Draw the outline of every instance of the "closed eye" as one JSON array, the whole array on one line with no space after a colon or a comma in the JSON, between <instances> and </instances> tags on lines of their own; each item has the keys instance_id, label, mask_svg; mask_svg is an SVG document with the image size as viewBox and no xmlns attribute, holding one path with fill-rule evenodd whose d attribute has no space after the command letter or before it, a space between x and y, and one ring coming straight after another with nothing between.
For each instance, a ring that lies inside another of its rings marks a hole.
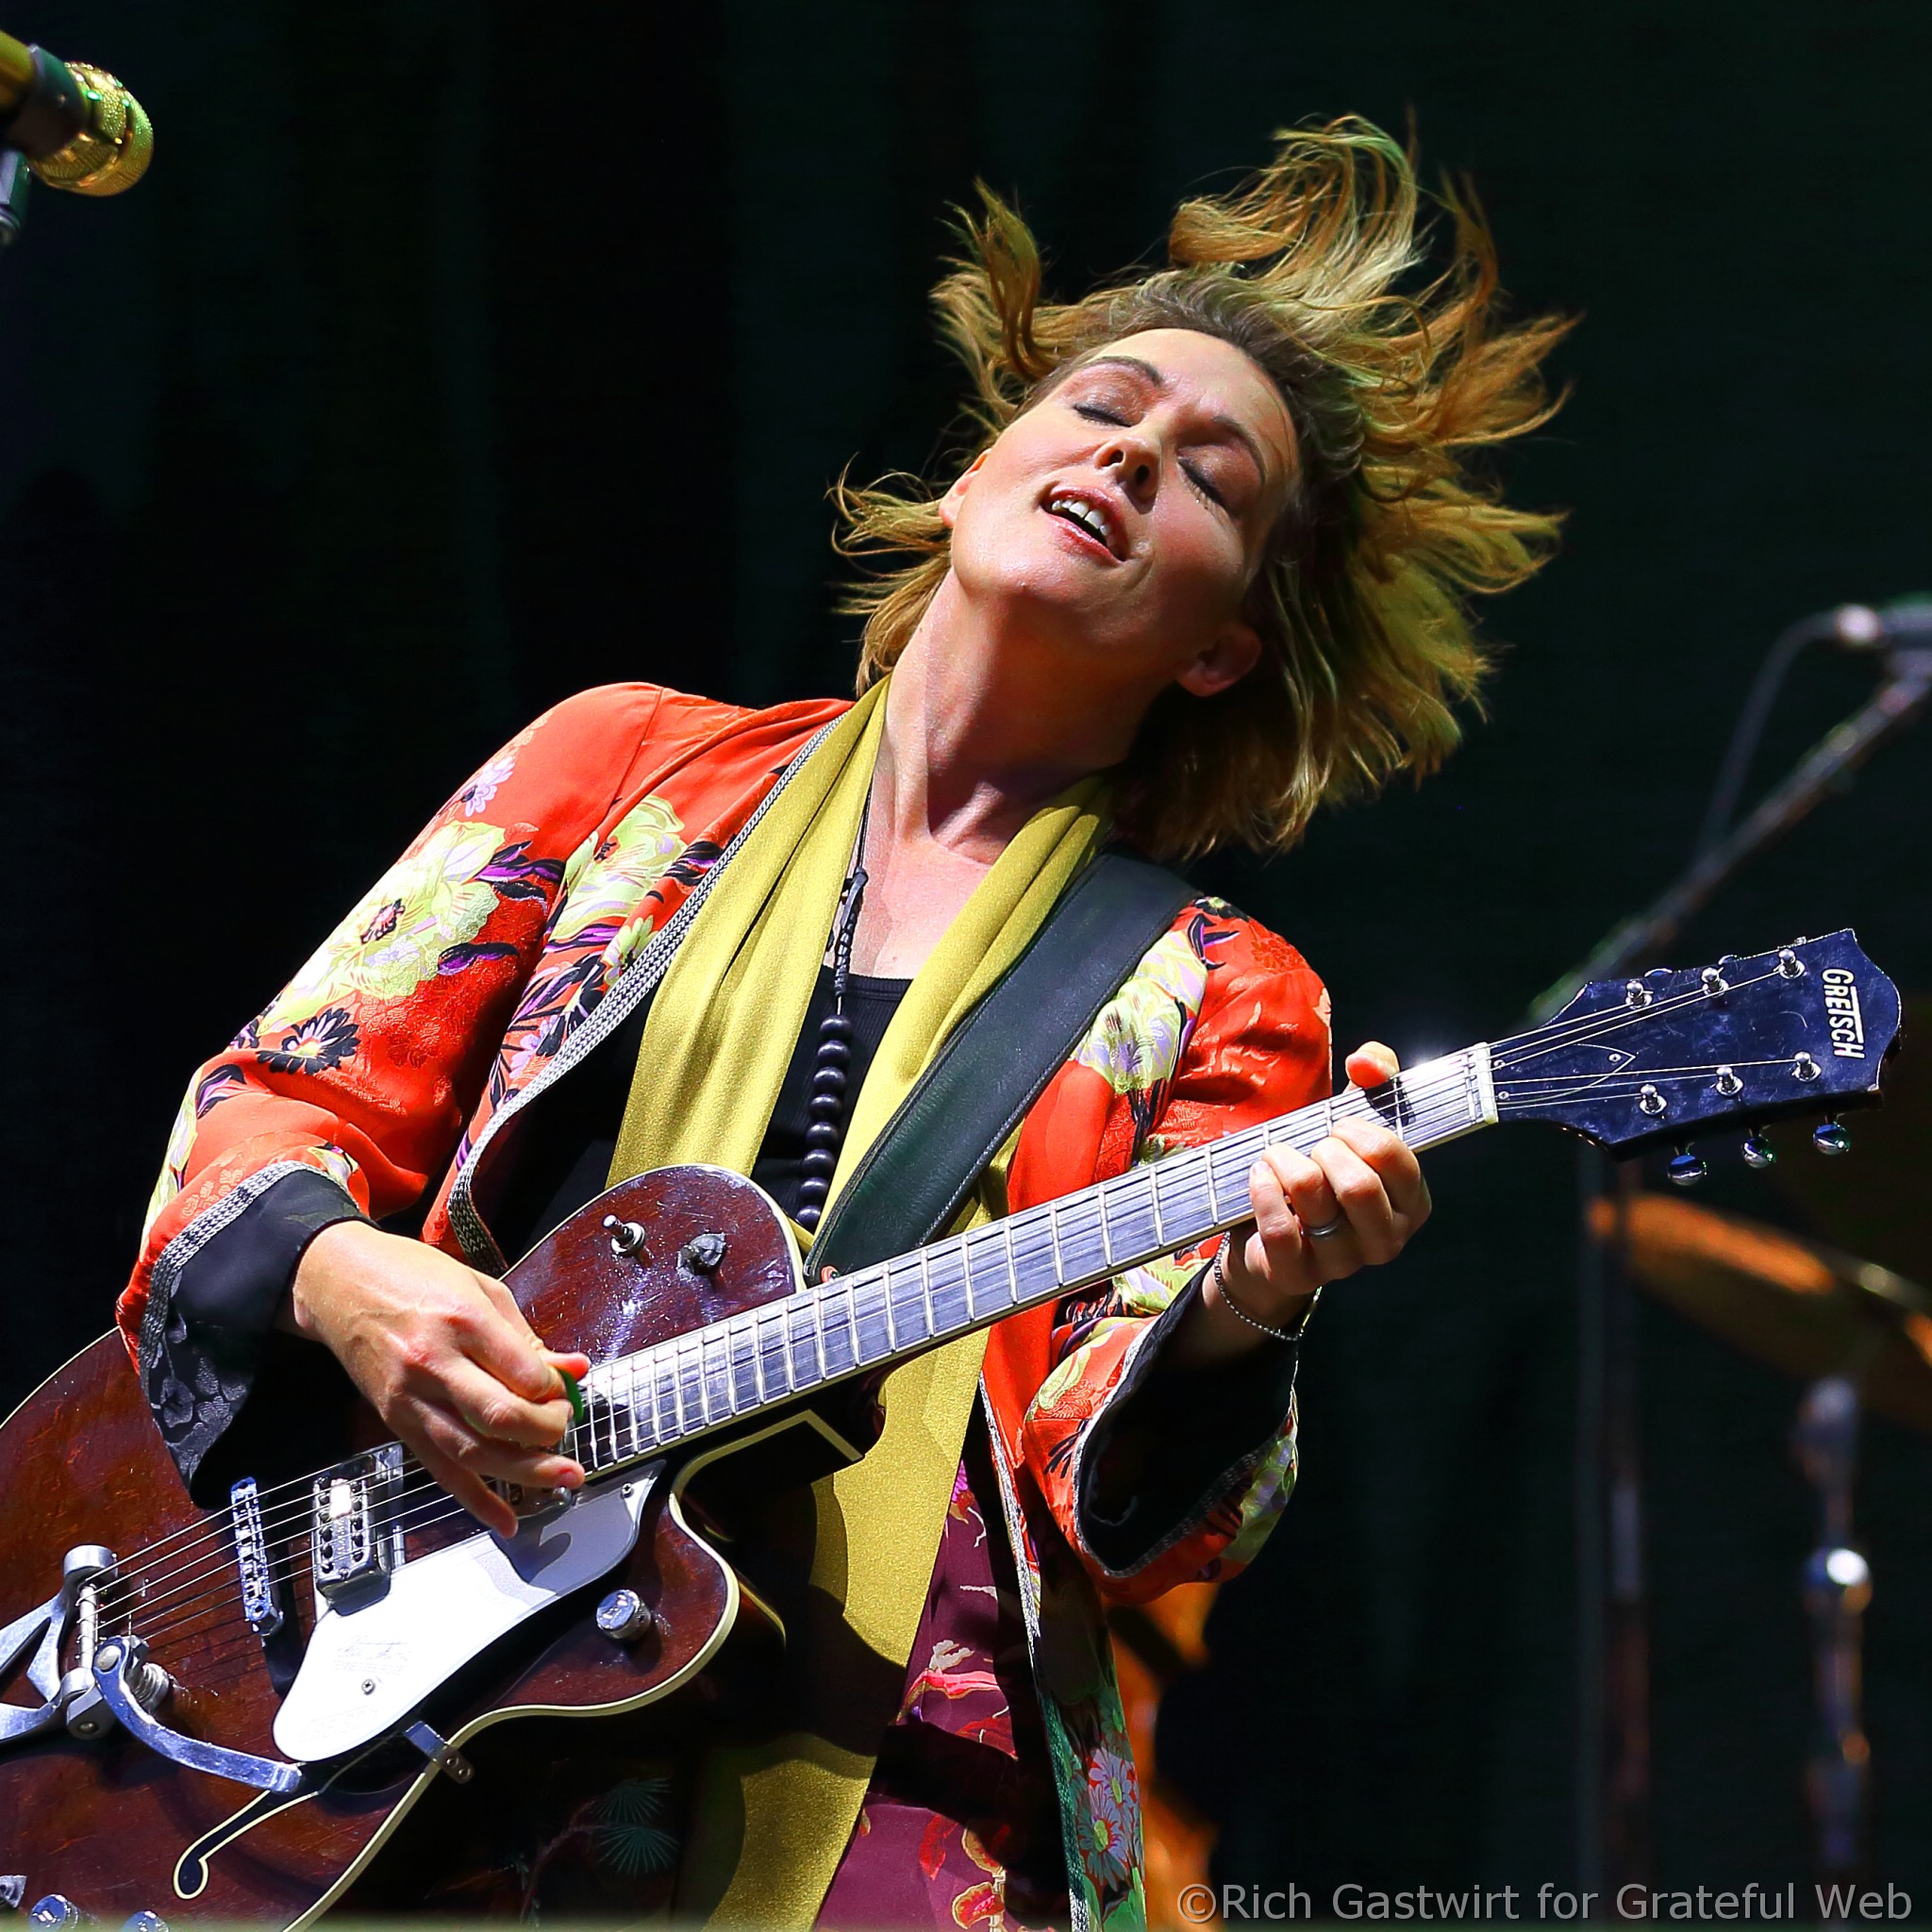
<instances>
[{"instance_id":1,"label":"closed eye","mask_svg":"<svg viewBox=\"0 0 1932 1932\"><path fill-rule=\"evenodd\" d=\"M1125 417L1111 410L1091 403L1083 404L1076 403L1073 406L1076 413L1087 419L1116 426L1125 426L1127 421Z\"/></svg>"},{"instance_id":2,"label":"closed eye","mask_svg":"<svg viewBox=\"0 0 1932 1932\"><path fill-rule=\"evenodd\" d=\"M1227 508L1226 500L1223 494L1202 472L1191 465L1182 465L1184 472L1200 491L1219 507Z\"/></svg>"}]
</instances>

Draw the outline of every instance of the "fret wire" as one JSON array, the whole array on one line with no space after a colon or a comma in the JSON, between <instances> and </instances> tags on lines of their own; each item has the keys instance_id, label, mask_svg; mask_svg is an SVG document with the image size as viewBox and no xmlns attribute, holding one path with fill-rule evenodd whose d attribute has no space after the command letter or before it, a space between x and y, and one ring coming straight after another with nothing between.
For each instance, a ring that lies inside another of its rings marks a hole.
<instances>
[{"instance_id":1,"label":"fret wire","mask_svg":"<svg viewBox=\"0 0 1932 1932\"><path fill-rule=\"evenodd\" d=\"M1050 1201L1045 1205L1047 1225L1051 1240L1055 1276L1059 1282L1064 1283L1066 1276L1060 1243L1058 1207L1058 1202Z\"/></svg>"},{"instance_id":2,"label":"fret wire","mask_svg":"<svg viewBox=\"0 0 1932 1932\"><path fill-rule=\"evenodd\" d=\"M633 1456L641 1454L642 1447L639 1428L637 1366L634 1357L625 1363L628 1391L628 1409L631 1436L631 1452Z\"/></svg>"},{"instance_id":3,"label":"fret wire","mask_svg":"<svg viewBox=\"0 0 1932 1932\"><path fill-rule=\"evenodd\" d=\"M696 1353L701 1402L707 1426L720 1419L712 1413L713 1369L712 1329L708 1326L698 1329ZM728 1411L723 1420L729 1420Z\"/></svg>"},{"instance_id":4,"label":"fret wire","mask_svg":"<svg viewBox=\"0 0 1932 1932\"><path fill-rule=\"evenodd\" d=\"M899 1349L893 1306L893 1293L891 1259L881 1264L885 1309L885 1317L888 1352L894 1355Z\"/></svg>"},{"instance_id":5,"label":"fret wire","mask_svg":"<svg viewBox=\"0 0 1932 1932\"><path fill-rule=\"evenodd\" d=\"M839 1291L842 1296L845 1317L844 1326L850 1339L852 1367L863 1365L865 1359L858 1320L858 1293L865 1281L863 1275L854 1274L842 1278Z\"/></svg>"},{"instance_id":6,"label":"fret wire","mask_svg":"<svg viewBox=\"0 0 1932 1932\"><path fill-rule=\"evenodd\" d=\"M668 1418L665 1412L665 1380L662 1362L654 1349L650 1360L650 1375L656 1430L659 1443L668 1442L675 1439L677 1432L675 1407Z\"/></svg>"},{"instance_id":7,"label":"fret wire","mask_svg":"<svg viewBox=\"0 0 1932 1932\"><path fill-rule=\"evenodd\" d=\"M1015 1217L1006 1216L998 1223L1004 1234L1004 1247L1006 1256L1008 1287L1007 1297L1009 1301L1018 1301L1020 1294L1020 1274L1013 1241L1013 1224ZM1055 1257L1058 1264L1058 1237L1054 1225L1050 1203L1047 1217L1049 1231L1053 1235Z\"/></svg>"},{"instance_id":8,"label":"fret wire","mask_svg":"<svg viewBox=\"0 0 1932 1932\"><path fill-rule=\"evenodd\" d=\"M1110 1180L1102 1184L1095 1191L1095 1198L1101 1243L1102 1258L1110 1274L1114 1264L1108 1213L1108 1191L1112 1184Z\"/></svg>"},{"instance_id":9,"label":"fret wire","mask_svg":"<svg viewBox=\"0 0 1932 1932\"><path fill-rule=\"evenodd\" d=\"M971 1283L971 1258L973 1248L982 1238L978 1233L968 1233L946 1244L945 1254L958 1260L958 1281L947 1286L957 1288L960 1312L957 1318L949 1317L943 1324L939 1320L937 1301L935 1307L935 1333L970 1324L972 1318Z\"/></svg>"},{"instance_id":10,"label":"fret wire","mask_svg":"<svg viewBox=\"0 0 1932 1932\"><path fill-rule=\"evenodd\" d=\"M1150 1199L1153 1207L1155 1238L1158 1243L1166 1251L1166 1240L1163 1210L1160 1196L1161 1163L1158 1160L1150 1165L1147 1171Z\"/></svg>"},{"instance_id":11,"label":"fret wire","mask_svg":"<svg viewBox=\"0 0 1932 1932\"><path fill-rule=\"evenodd\" d=\"M716 1421L711 1409L709 1366L706 1341L708 1330L702 1328L696 1332L695 1346L692 1352L697 1381L699 1404L704 1426L708 1427Z\"/></svg>"},{"instance_id":12,"label":"fret wire","mask_svg":"<svg viewBox=\"0 0 1932 1932\"><path fill-rule=\"evenodd\" d=\"M694 1420L691 1412L691 1392L688 1375L688 1338L681 1336L674 1341L674 1355L680 1433L688 1436L703 1426L701 1418Z\"/></svg>"},{"instance_id":13,"label":"fret wire","mask_svg":"<svg viewBox=\"0 0 1932 1932\"><path fill-rule=\"evenodd\" d=\"M794 1383L791 1334L790 1303L779 1303L772 1312L774 1318L772 1324L777 1341L777 1368L781 1382L780 1395L789 1395L793 1392Z\"/></svg>"},{"instance_id":14,"label":"fret wire","mask_svg":"<svg viewBox=\"0 0 1932 1932\"><path fill-rule=\"evenodd\" d=\"M706 1411L706 1384L693 1369L693 1352L690 1343L690 1335L679 1335L678 1340L678 1393L684 1402L684 1429L689 1436L694 1436L711 1418ZM697 1406L697 1417L693 1423L690 1413L693 1400Z\"/></svg>"},{"instance_id":15,"label":"fret wire","mask_svg":"<svg viewBox=\"0 0 1932 1932\"><path fill-rule=\"evenodd\" d=\"M744 1413L745 1404L741 1395L741 1362L751 1370L750 1407L761 1407L763 1394L755 1350L750 1345L753 1339L750 1325L741 1317L728 1319L726 1325L729 1338L728 1350L730 1360L729 1377L734 1413ZM741 1356L741 1344L745 1345L746 1355Z\"/></svg>"},{"instance_id":16,"label":"fret wire","mask_svg":"<svg viewBox=\"0 0 1932 1932\"><path fill-rule=\"evenodd\" d=\"M812 1335L818 1368L818 1380L822 1383L830 1380L830 1370L824 1343L824 1303L822 1295L815 1294L811 1297Z\"/></svg>"},{"instance_id":17,"label":"fret wire","mask_svg":"<svg viewBox=\"0 0 1932 1932\"><path fill-rule=\"evenodd\" d=\"M759 1358L763 1391L767 1400L783 1400L792 1390L791 1360L789 1333L789 1302L781 1301L759 1309L757 1316L759 1331Z\"/></svg>"},{"instance_id":18,"label":"fret wire","mask_svg":"<svg viewBox=\"0 0 1932 1932\"><path fill-rule=\"evenodd\" d=\"M691 1433L686 1408L682 1337L674 1339L672 1349L673 1388L678 1433L680 1437Z\"/></svg>"},{"instance_id":19,"label":"fret wire","mask_svg":"<svg viewBox=\"0 0 1932 1932\"><path fill-rule=\"evenodd\" d=\"M939 1329L932 1300L930 1270L930 1250L923 1246L919 1251L920 1285L927 1337L936 1337Z\"/></svg>"}]
</instances>

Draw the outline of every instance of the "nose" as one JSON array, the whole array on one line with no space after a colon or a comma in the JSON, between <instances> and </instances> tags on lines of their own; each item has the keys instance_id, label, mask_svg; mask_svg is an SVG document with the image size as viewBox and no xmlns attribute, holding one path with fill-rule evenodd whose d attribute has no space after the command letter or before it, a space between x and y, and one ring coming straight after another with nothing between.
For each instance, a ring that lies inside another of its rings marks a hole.
<instances>
[{"instance_id":1,"label":"nose","mask_svg":"<svg viewBox=\"0 0 1932 1932\"><path fill-rule=\"evenodd\" d=\"M1100 455L1101 468L1114 472L1124 491L1138 510L1150 509L1158 488L1159 456L1153 444L1131 430L1118 430Z\"/></svg>"}]
</instances>

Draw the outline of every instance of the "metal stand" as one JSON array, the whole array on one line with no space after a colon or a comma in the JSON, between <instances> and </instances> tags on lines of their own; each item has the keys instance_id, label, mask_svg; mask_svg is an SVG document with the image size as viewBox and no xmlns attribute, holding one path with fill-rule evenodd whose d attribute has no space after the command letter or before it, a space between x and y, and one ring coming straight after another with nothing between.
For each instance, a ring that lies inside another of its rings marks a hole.
<instances>
[{"instance_id":1,"label":"metal stand","mask_svg":"<svg viewBox=\"0 0 1932 1932\"><path fill-rule=\"evenodd\" d=\"M25 156L16 149L0 148L0 250L4 248L17 237L23 227L31 175Z\"/></svg>"},{"instance_id":2,"label":"metal stand","mask_svg":"<svg viewBox=\"0 0 1932 1932\"><path fill-rule=\"evenodd\" d=\"M1684 924L1740 866L1798 824L1879 746L1909 725L1932 691L1932 647L1894 651L1888 660L1888 680L1862 708L1821 741L1749 817L1700 859L1648 909L1615 928L1577 968L1544 991L1530 1007L1528 1024L1546 1023L1591 980L1619 977L1656 958Z\"/></svg>"},{"instance_id":3,"label":"metal stand","mask_svg":"<svg viewBox=\"0 0 1932 1932\"><path fill-rule=\"evenodd\" d=\"M1648 1682L1632 1310L1620 1238L1598 1249L1585 1232L1579 1246L1579 1363L1577 1447L1578 1736L1576 1769L1579 1883L1607 1899L1621 1883L1643 1882L1648 1853ZM1879 746L1909 726L1932 692L1932 648L1890 651L1885 682L1867 703L1817 744L1745 820L1707 851L1648 909L1612 930L1584 962L1535 1000L1522 1024L1542 1024L1592 980L1620 977L1651 962L1737 869L1798 824ZM1818 1585L1807 1581L1808 1603L1832 1592L1831 1712L1852 1716L1831 1749L1813 1760L1811 1785L1823 1848L1828 1820L1862 1818L1865 1740L1857 1727L1857 1615L1869 1590L1861 1557L1827 1531ZM1612 1190L1606 1164L1593 1149L1586 1150L1580 1178L1581 1208ZM1829 1567L1857 1564L1860 1581L1847 1585ZM1826 1697L1825 1636L1820 1634L1820 1695ZM1857 1799L1848 1814L1845 1794L1856 1784Z\"/></svg>"},{"instance_id":4,"label":"metal stand","mask_svg":"<svg viewBox=\"0 0 1932 1932\"><path fill-rule=\"evenodd\" d=\"M1595 1146L1585 1145L1579 1160L1579 1209L1586 1223L1598 1198L1615 1203L1617 1236L1606 1243L1584 1243L1579 1278L1579 1375L1576 1455L1579 1751L1576 1788L1579 1890L1604 1900L1650 1878L1648 1614L1643 1548L1641 1462L1638 1427L1634 1292L1624 1266L1622 1232L1632 1170L1615 1167Z\"/></svg>"},{"instance_id":5,"label":"metal stand","mask_svg":"<svg viewBox=\"0 0 1932 1932\"><path fill-rule=\"evenodd\" d=\"M1820 1495L1821 1541L1804 1567L1804 1595L1813 1630L1817 1733L1807 1779L1818 1878L1824 1884L1845 1885L1863 1877L1868 1837L1869 1744L1861 1726L1861 1618L1871 1597L1870 1566L1852 1541L1852 1501L1860 1406L1856 1385L1848 1376L1831 1375L1811 1383L1801 1403L1793 1442L1798 1463Z\"/></svg>"}]
</instances>

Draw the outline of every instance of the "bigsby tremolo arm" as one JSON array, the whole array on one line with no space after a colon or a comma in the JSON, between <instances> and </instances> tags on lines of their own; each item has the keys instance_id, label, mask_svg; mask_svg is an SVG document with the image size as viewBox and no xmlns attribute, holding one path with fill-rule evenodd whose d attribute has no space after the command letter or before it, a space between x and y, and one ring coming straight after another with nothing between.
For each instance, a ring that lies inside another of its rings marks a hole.
<instances>
[{"instance_id":1,"label":"bigsby tremolo arm","mask_svg":"<svg viewBox=\"0 0 1932 1932\"><path fill-rule=\"evenodd\" d=\"M31 1648L25 1677L45 1701L37 1708L27 1708L0 1698L0 1746L24 1741L61 1727L82 1740L96 1737L109 1727L113 1719L103 1701L93 1674L100 1590L112 1578L117 1562L113 1552L102 1546L81 1545L70 1550L63 1561L61 1589L51 1599L0 1630L0 1674L6 1674ZM63 1674L59 1662L70 1633L75 1636L75 1666Z\"/></svg>"}]
</instances>

